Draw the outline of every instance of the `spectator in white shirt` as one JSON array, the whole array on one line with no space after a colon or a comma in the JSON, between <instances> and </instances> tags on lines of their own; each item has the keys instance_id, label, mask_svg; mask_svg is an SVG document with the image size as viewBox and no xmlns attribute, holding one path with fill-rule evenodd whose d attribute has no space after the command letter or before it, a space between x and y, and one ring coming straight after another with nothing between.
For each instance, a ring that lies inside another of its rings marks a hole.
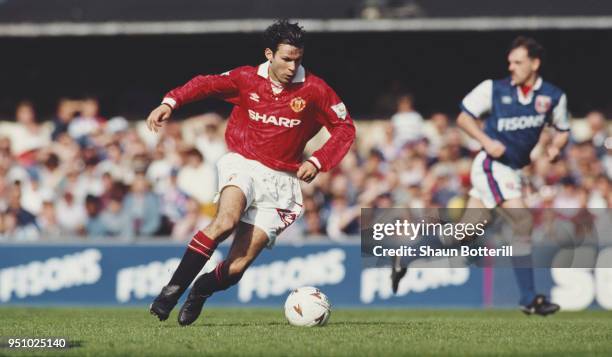
<instances>
[{"instance_id":1,"label":"spectator in white shirt","mask_svg":"<svg viewBox=\"0 0 612 357\"><path fill-rule=\"evenodd\" d=\"M427 138L429 142L429 146L428 155L431 158L435 158L438 154L440 150L444 143L444 137L446 134L449 127L449 119L447 115L443 113L437 112L432 114L429 120L432 125L426 127L424 133Z\"/></svg>"},{"instance_id":2,"label":"spectator in white shirt","mask_svg":"<svg viewBox=\"0 0 612 357\"><path fill-rule=\"evenodd\" d=\"M397 101L397 112L390 118L393 125L394 141L396 148L401 149L404 145L415 142L423 138L423 118L414 108L414 98L410 95L401 95Z\"/></svg>"},{"instance_id":3,"label":"spectator in white shirt","mask_svg":"<svg viewBox=\"0 0 612 357\"><path fill-rule=\"evenodd\" d=\"M222 118L217 114L212 113L210 114L206 114L201 117L204 122L204 128L201 133L197 136L195 143L196 148L201 152L208 162L214 165L220 157L224 155L227 151L227 149L221 128Z\"/></svg>"},{"instance_id":4,"label":"spectator in white shirt","mask_svg":"<svg viewBox=\"0 0 612 357\"><path fill-rule=\"evenodd\" d=\"M170 178L173 167L172 163L166 156L164 147L162 144L158 143L155 148L153 154L153 161L148 166L146 173L146 178L152 183L154 192L161 195L170 187Z\"/></svg>"},{"instance_id":5,"label":"spectator in white shirt","mask_svg":"<svg viewBox=\"0 0 612 357\"><path fill-rule=\"evenodd\" d=\"M15 114L16 120L16 124L11 132L12 153L16 156L20 156L29 152L35 150L48 146L51 141L51 132L37 123L36 115L34 107L32 103L24 100L17 105Z\"/></svg>"},{"instance_id":6,"label":"spectator in white shirt","mask_svg":"<svg viewBox=\"0 0 612 357\"><path fill-rule=\"evenodd\" d=\"M592 111L587 114L586 119L589 125L590 130L591 134L591 140L596 149L598 158L603 157L606 153L605 143L607 138L609 137L607 128L607 124L605 116L601 112L597 111Z\"/></svg>"},{"instance_id":7,"label":"spectator in white shirt","mask_svg":"<svg viewBox=\"0 0 612 357\"><path fill-rule=\"evenodd\" d=\"M91 135L101 129L102 125L105 120L99 116L99 104L97 98L89 97L81 101L79 108L80 115L71 121L68 127L68 132L70 136L76 140L80 140L84 137Z\"/></svg>"},{"instance_id":8,"label":"spectator in white shirt","mask_svg":"<svg viewBox=\"0 0 612 357\"><path fill-rule=\"evenodd\" d=\"M57 219L62 231L63 232L68 235L78 235L83 232L84 227L87 220L87 216L84 204L83 202L77 202L71 192L65 192L63 196L56 205Z\"/></svg>"},{"instance_id":9,"label":"spectator in white shirt","mask_svg":"<svg viewBox=\"0 0 612 357\"><path fill-rule=\"evenodd\" d=\"M211 204L217 191L216 176L213 166L204 161L202 154L196 149L187 150L185 161L185 165L180 170L178 174L178 185L179 189L189 196L194 198L201 204Z\"/></svg>"}]
</instances>

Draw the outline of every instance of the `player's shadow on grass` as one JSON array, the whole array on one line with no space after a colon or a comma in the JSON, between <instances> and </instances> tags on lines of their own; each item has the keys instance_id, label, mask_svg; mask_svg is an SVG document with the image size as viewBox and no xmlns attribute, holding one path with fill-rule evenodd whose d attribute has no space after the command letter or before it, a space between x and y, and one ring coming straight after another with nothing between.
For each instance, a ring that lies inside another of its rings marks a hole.
<instances>
[{"instance_id":1,"label":"player's shadow on grass","mask_svg":"<svg viewBox=\"0 0 612 357\"><path fill-rule=\"evenodd\" d=\"M236 322L212 322L195 325L194 327L241 327L274 326L288 326L288 323L284 321L275 321L273 322L256 323ZM342 326L353 327L357 325L364 326L408 326L409 323L400 321L394 322L365 321L364 321L342 321L338 322L330 322L327 326ZM167 325L160 326L164 328L185 328L178 325Z\"/></svg>"},{"instance_id":2,"label":"player's shadow on grass","mask_svg":"<svg viewBox=\"0 0 612 357\"><path fill-rule=\"evenodd\" d=\"M216 323L212 322L205 325L224 327L230 327L234 326L238 327L259 326L276 326L285 325L288 323L283 321L282 322L278 322L274 321L275 322L254 323L250 323L230 322L226 322Z\"/></svg>"},{"instance_id":3,"label":"player's shadow on grass","mask_svg":"<svg viewBox=\"0 0 612 357\"><path fill-rule=\"evenodd\" d=\"M196 327L238 327L261 326L274 326L287 325L287 322L268 322L262 323L230 322L206 322L193 326ZM185 328L177 324L165 324L160 326L162 328Z\"/></svg>"},{"instance_id":4,"label":"player's shadow on grass","mask_svg":"<svg viewBox=\"0 0 612 357\"><path fill-rule=\"evenodd\" d=\"M69 341L68 346L69 349L76 348L80 348L84 346L84 342L80 340L75 340L77 341Z\"/></svg>"},{"instance_id":5,"label":"player's shadow on grass","mask_svg":"<svg viewBox=\"0 0 612 357\"><path fill-rule=\"evenodd\" d=\"M388 322L378 321L341 321L339 322L330 322L329 325L342 326L353 326L357 325L366 326L405 326L409 324L408 322L403 322L399 321L395 322L391 322L387 321Z\"/></svg>"}]
</instances>

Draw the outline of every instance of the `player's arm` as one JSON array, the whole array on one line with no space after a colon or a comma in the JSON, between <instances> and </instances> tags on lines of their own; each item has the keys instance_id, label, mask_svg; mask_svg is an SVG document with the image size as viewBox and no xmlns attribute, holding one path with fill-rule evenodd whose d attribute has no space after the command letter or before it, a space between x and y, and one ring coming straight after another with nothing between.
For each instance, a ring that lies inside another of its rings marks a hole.
<instances>
[{"instance_id":1,"label":"player's arm","mask_svg":"<svg viewBox=\"0 0 612 357\"><path fill-rule=\"evenodd\" d=\"M548 159L552 162L556 160L559 156L561 151L568 142L570 137L570 132L569 117L567 109L567 100L564 93L560 98L552 113L552 124L556 131L554 135L551 143L547 149Z\"/></svg>"},{"instance_id":2,"label":"player's arm","mask_svg":"<svg viewBox=\"0 0 612 357\"><path fill-rule=\"evenodd\" d=\"M477 119L485 113L490 111L492 107L493 84L492 80L485 80L470 92L463 100L461 104L461 112L457 119L457 125L469 135L479 142L488 154L495 158L501 157L505 151L505 146L500 142L489 137L481 128L477 123Z\"/></svg>"},{"instance_id":3,"label":"player's arm","mask_svg":"<svg viewBox=\"0 0 612 357\"><path fill-rule=\"evenodd\" d=\"M239 69L238 69L219 75L200 75L195 77L185 84L172 90L165 95L160 105L151 112L147 119L147 125L149 129L155 132L168 120L169 120L173 110L177 109L182 105L212 96L229 96L238 93L237 77L239 74Z\"/></svg>"},{"instance_id":4,"label":"player's arm","mask_svg":"<svg viewBox=\"0 0 612 357\"><path fill-rule=\"evenodd\" d=\"M501 157L505 151L505 146L500 142L496 140L490 138L480 127L474 118L469 114L465 112L461 112L457 119L457 123L459 127L476 140L480 143L488 154L495 158Z\"/></svg>"},{"instance_id":5,"label":"player's arm","mask_svg":"<svg viewBox=\"0 0 612 357\"><path fill-rule=\"evenodd\" d=\"M331 136L321 148L314 152L312 156L303 163L298 170L297 174L298 178L308 182L312 181L319 171L328 171L338 165L350 148L355 138L355 127L351 118L344 104L334 91L328 86L324 84L321 92L315 103L319 114L316 119L327 128Z\"/></svg>"}]
</instances>

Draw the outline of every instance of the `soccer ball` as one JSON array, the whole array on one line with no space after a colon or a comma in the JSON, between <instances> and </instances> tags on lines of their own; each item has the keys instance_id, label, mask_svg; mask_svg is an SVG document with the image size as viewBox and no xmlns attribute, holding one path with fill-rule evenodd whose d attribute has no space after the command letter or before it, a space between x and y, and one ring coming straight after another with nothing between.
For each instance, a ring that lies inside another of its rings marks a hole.
<instances>
[{"instance_id":1,"label":"soccer ball","mask_svg":"<svg viewBox=\"0 0 612 357\"><path fill-rule=\"evenodd\" d=\"M285 316L290 324L294 326L304 326L308 327L317 326L322 326L326 324L331 314L331 306L326 295L317 288L313 287L301 287L292 291L289 295L285 303Z\"/></svg>"}]
</instances>

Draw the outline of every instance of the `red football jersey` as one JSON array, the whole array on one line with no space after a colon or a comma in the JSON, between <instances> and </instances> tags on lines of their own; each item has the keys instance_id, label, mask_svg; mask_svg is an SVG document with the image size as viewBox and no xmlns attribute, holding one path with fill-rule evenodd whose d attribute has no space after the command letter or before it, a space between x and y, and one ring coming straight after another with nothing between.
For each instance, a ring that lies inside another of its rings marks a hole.
<instances>
[{"instance_id":1,"label":"red football jersey","mask_svg":"<svg viewBox=\"0 0 612 357\"><path fill-rule=\"evenodd\" d=\"M235 105L229 119L225 136L229 149L240 154L249 159L256 160L269 167L276 170L295 172L299 168L306 143L325 125L331 135L327 142L308 159L322 171L327 171L336 166L348 151L355 138L355 127L343 103L334 91L321 79L305 70L300 66L293 80L277 95L272 89L272 84L268 77L269 61L257 67L244 66L219 75L202 75L194 78L184 85L169 92L162 101L175 109L187 103L211 96L218 97Z\"/></svg>"}]
</instances>

